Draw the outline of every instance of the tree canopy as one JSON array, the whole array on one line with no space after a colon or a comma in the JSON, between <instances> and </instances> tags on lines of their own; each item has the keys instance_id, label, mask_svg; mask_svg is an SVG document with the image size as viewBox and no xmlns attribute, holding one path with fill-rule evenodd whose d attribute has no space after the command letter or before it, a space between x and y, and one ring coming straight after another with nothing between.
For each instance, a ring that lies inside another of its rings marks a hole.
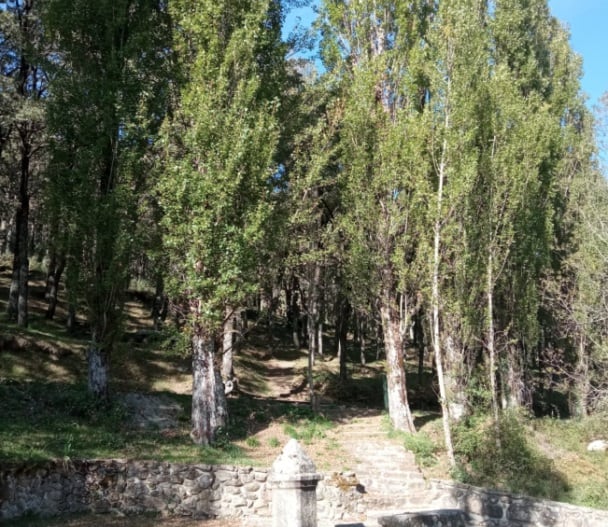
<instances>
[{"instance_id":1,"label":"tree canopy","mask_svg":"<svg viewBox=\"0 0 608 527\"><path fill-rule=\"evenodd\" d=\"M340 353L342 381L347 382L350 342L365 361L367 340L377 339L386 365L387 408L394 427L415 432L406 379L413 362L431 363L449 451L452 424L475 411L489 411L497 422L503 409L535 407L557 381L566 388L572 413L585 414L608 406L606 303L603 287L608 271L605 229L608 193L598 153L596 121L580 90L581 62L569 46L567 30L551 15L547 0L455 0L449 1L325 0L318 3L318 17L308 36L318 47L318 62L300 56L294 47L307 39L283 38L285 15L296 2L273 0L97 0L11 0L0 10L0 250L12 255L13 283L8 315L26 326L29 258L45 255L51 303L64 270L72 319L81 312L90 337L88 388L101 399L108 400L111 354L122 329L125 293L133 277L154 283L157 323L176 328L187 340L193 366L192 439L208 445L228 423L225 393L230 374L231 337L249 307L263 314L271 335L275 317L287 324L296 346L308 346L308 385L315 410L315 358L324 355L324 332L336 337L330 353Z\"/></svg>"}]
</instances>

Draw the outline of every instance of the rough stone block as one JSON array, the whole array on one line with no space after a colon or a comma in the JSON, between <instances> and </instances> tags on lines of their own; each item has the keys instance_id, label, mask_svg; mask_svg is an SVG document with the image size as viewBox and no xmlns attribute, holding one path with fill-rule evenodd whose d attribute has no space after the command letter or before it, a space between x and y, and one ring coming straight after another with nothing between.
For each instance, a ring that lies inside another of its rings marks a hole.
<instances>
[{"instance_id":1,"label":"rough stone block","mask_svg":"<svg viewBox=\"0 0 608 527\"><path fill-rule=\"evenodd\" d=\"M459 510L437 510L433 511L425 511L406 513L378 518L378 524L384 527L466 527L466 516L464 512Z\"/></svg>"}]
</instances>

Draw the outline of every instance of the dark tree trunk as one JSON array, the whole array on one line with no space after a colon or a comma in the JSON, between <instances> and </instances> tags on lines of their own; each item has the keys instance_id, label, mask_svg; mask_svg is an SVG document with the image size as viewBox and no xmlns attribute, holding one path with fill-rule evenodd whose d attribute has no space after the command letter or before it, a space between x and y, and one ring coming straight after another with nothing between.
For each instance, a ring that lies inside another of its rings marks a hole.
<instances>
[{"instance_id":1,"label":"dark tree trunk","mask_svg":"<svg viewBox=\"0 0 608 527\"><path fill-rule=\"evenodd\" d=\"M336 337L336 344L339 360L340 369L339 376L341 381L346 381L348 376L347 367L347 354L346 349L347 343L348 327L351 309L348 301L342 293L338 293L336 301L336 329L335 333Z\"/></svg>"},{"instance_id":2,"label":"dark tree trunk","mask_svg":"<svg viewBox=\"0 0 608 527\"><path fill-rule=\"evenodd\" d=\"M50 320L54 318L56 310L59 285L66 263L66 259L64 255L58 257L54 253L51 260L47 277L46 292L46 296L48 303L46 314L46 318Z\"/></svg>"},{"instance_id":3,"label":"dark tree trunk","mask_svg":"<svg viewBox=\"0 0 608 527\"><path fill-rule=\"evenodd\" d=\"M68 305L68 311L66 321L66 328L69 334L74 334L76 330L77 324L76 307L74 303L70 301Z\"/></svg>"},{"instance_id":4,"label":"dark tree trunk","mask_svg":"<svg viewBox=\"0 0 608 527\"><path fill-rule=\"evenodd\" d=\"M164 291L164 280L160 272L157 276L155 287L155 292L151 314L155 329L160 330L168 314L168 298Z\"/></svg>"},{"instance_id":5,"label":"dark tree trunk","mask_svg":"<svg viewBox=\"0 0 608 527\"><path fill-rule=\"evenodd\" d=\"M299 350L305 340L302 334L302 319L299 294L297 291L298 285L297 279L294 276L291 281L291 287L285 288L287 304L287 317L289 326L291 331L292 339L295 348Z\"/></svg>"},{"instance_id":6,"label":"dark tree trunk","mask_svg":"<svg viewBox=\"0 0 608 527\"><path fill-rule=\"evenodd\" d=\"M10 319L17 321L18 325L24 327L28 326L28 295L29 261L28 255L29 219L29 181L31 148L27 137L28 131L21 131L21 157L20 174L19 203L15 217L16 236L13 260L13 272L9 295L9 301L7 311Z\"/></svg>"},{"instance_id":7,"label":"dark tree trunk","mask_svg":"<svg viewBox=\"0 0 608 527\"><path fill-rule=\"evenodd\" d=\"M418 372L417 370L418 383L420 386L423 382L424 366L425 351L424 330L422 322L422 313L419 312L413 316L414 345L418 352Z\"/></svg>"},{"instance_id":8,"label":"dark tree trunk","mask_svg":"<svg viewBox=\"0 0 608 527\"><path fill-rule=\"evenodd\" d=\"M212 444L219 429L226 426L228 418L228 408L220 372L216 364L215 356L216 340L211 336L199 331L194 334L191 341L192 351L193 384L192 395L192 425L191 436L195 444L206 445Z\"/></svg>"}]
</instances>

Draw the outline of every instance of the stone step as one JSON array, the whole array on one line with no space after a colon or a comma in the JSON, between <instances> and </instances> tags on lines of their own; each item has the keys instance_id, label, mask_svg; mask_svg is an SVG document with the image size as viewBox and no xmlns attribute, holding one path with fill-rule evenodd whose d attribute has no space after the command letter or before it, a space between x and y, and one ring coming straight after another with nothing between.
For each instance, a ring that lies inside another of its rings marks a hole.
<instances>
[{"instance_id":1,"label":"stone step","mask_svg":"<svg viewBox=\"0 0 608 527\"><path fill-rule=\"evenodd\" d=\"M420 475L407 472L402 473L404 474L389 474L382 472L367 472L363 470L358 471L360 472L356 472L358 479L364 480L371 480L382 483L383 482L387 484L404 484L425 482L424 478Z\"/></svg>"},{"instance_id":2,"label":"stone step","mask_svg":"<svg viewBox=\"0 0 608 527\"><path fill-rule=\"evenodd\" d=\"M405 508L413 509L426 503L426 483L416 463L413 453L407 450L400 440L387 437L386 429L376 417L363 417L357 422L343 427L339 445L351 458L350 468L365 491L364 501L367 509L383 511L398 509L403 513ZM372 521L371 525L378 525Z\"/></svg>"}]
</instances>

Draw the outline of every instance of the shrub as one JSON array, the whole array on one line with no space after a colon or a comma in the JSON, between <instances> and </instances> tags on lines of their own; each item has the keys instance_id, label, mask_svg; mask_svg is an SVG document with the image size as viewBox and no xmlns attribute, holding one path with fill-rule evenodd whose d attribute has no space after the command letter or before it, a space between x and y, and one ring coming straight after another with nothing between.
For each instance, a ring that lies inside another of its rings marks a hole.
<instances>
[{"instance_id":1,"label":"shrub","mask_svg":"<svg viewBox=\"0 0 608 527\"><path fill-rule=\"evenodd\" d=\"M516 413L506 413L500 417L497 426L490 417L483 415L474 416L454 429L454 441L455 453L458 459L458 465L453 477L464 482L480 486L490 487L552 499L558 499L567 489L566 483L552 466L552 461L533 448L526 438L526 430L522 421Z\"/></svg>"},{"instance_id":2,"label":"shrub","mask_svg":"<svg viewBox=\"0 0 608 527\"><path fill-rule=\"evenodd\" d=\"M437 458L435 454L437 450L437 447L429 436L423 432L419 432L414 434L405 433L403 436L405 448L413 453L418 464L425 467L434 466L437 462Z\"/></svg>"}]
</instances>

